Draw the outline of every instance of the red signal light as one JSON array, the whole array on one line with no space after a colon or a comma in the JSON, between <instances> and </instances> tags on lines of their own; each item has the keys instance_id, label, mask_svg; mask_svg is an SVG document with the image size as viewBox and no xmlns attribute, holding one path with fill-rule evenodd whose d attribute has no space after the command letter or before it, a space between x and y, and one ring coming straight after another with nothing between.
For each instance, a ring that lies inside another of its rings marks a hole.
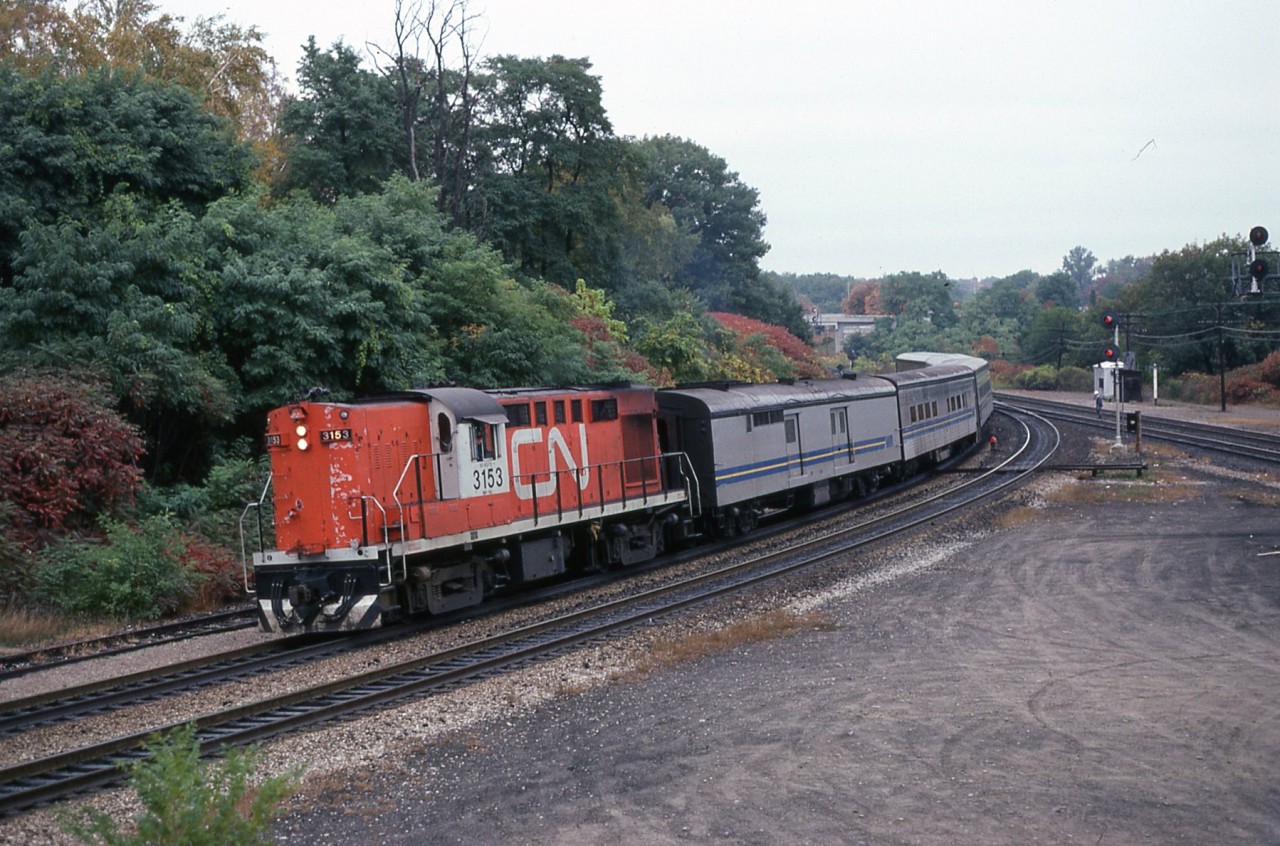
<instances>
[{"instance_id":1,"label":"red signal light","mask_svg":"<svg viewBox=\"0 0 1280 846\"><path fill-rule=\"evenodd\" d=\"M1114 345L1106 345L1103 350L1103 360L1109 362L1115 362L1119 359L1120 355L1118 348Z\"/></svg>"},{"instance_id":2,"label":"red signal light","mask_svg":"<svg viewBox=\"0 0 1280 846\"><path fill-rule=\"evenodd\" d=\"M1269 269L1266 261L1259 258L1251 262L1249 266L1249 271L1250 275L1254 280L1261 281L1267 277Z\"/></svg>"},{"instance_id":3,"label":"red signal light","mask_svg":"<svg viewBox=\"0 0 1280 846\"><path fill-rule=\"evenodd\" d=\"M1269 240L1269 235L1267 229L1262 226L1255 226L1250 230L1249 237L1250 243L1257 247L1264 245Z\"/></svg>"},{"instance_id":4,"label":"red signal light","mask_svg":"<svg viewBox=\"0 0 1280 846\"><path fill-rule=\"evenodd\" d=\"M1109 329L1114 328L1118 322L1118 314L1113 310L1108 309L1102 312L1101 317L1101 322L1103 326Z\"/></svg>"}]
</instances>

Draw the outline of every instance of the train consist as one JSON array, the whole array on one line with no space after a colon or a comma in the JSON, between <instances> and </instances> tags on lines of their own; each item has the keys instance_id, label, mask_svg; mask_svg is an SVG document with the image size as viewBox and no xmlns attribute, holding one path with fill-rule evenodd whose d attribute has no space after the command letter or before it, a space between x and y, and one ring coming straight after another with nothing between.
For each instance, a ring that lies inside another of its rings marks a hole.
<instances>
[{"instance_id":1,"label":"train consist","mask_svg":"<svg viewBox=\"0 0 1280 846\"><path fill-rule=\"evenodd\" d=\"M285 634L374 628L405 615L446 612L479 603L490 594L571 573L648 562L670 545L747 532L770 510L815 506L864 494L886 479L904 478L974 442L992 412L992 394L986 361L968 356L913 352L899 357L897 373L760 385L724 383L659 390L637 386L482 390L448 387L378 396L349 403L299 401L269 413L266 438L272 474L262 499L246 508L241 531L246 538L245 587L256 597L262 629Z\"/></svg>"}]
</instances>

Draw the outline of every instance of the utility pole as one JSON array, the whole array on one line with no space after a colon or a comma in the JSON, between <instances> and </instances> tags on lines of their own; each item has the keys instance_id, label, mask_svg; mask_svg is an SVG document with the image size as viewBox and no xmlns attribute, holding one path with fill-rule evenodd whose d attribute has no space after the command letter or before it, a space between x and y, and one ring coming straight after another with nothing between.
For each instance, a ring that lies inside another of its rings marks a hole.
<instances>
[{"instance_id":1,"label":"utility pole","mask_svg":"<svg viewBox=\"0 0 1280 846\"><path fill-rule=\"evenodd\" d=\"M1065 345L1065 326L1059 325L1055 377L1055 388L1060 387L1060 375Z\"/></svg>"},{"instance_id":2,"label":"utility pole","mask_svg":"<svg viewBox=\"0 0 1280 846\"><path fill-rule=\"evenodd\" d=\"M1220 303L1216 306L1217 316L1218 354L1218 365L1220 380L1220 411L1225 413L1226 409L1225 378L1225 353L1222 304Z\"/></svg>"}]
</instances>

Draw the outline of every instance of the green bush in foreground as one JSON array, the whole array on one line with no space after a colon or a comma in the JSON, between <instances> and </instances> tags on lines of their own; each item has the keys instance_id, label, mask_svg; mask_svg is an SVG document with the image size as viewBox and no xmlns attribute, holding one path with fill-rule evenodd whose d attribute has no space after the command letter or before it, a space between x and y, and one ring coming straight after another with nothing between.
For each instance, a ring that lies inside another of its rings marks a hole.
<instances>
[{"instance_id":1,"label":"green bush in foreground","mask_svg":"<svg viewBox=\"0 0 1280 846\"><path fill-rule=\"evenodd\" d=\"M201 761L199 742L194 725L189 723L164 736L159 736L146 746L147 757L123 765L145 808L135 819L137 831L122 833L117 822L100 811L90 810L62 819L62 826L85 843L103 843L109 846L219 846L266 843L267 828L282 801L295 791L300 773L297 769L252 784L261 751L257 746L242 750L229 750L220 765L206 765Z\"/></svg>"}]
</instances>

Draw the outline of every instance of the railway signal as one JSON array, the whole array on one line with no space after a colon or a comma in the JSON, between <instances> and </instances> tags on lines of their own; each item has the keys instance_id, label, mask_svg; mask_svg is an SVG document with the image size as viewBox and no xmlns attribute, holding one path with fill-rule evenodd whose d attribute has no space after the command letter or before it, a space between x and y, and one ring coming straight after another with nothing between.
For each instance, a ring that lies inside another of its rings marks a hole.
<instances>
[{"instance_id":1,"label":"railway signal","mask_svg":"<svg viewBox=\"0 0 1280 846\"><path fill-rule=\"evenodd\" d=\"M1103 348L1103 361L1113 363L1118 362L1120 358L1119 335L1119 318L1117 312L1112 309L1105 309L1100 316L1100 321L1103 327L1111 331L1111 342Z\"/></svg>"},{"instance_id":2,"label":"railway signal","mask_svg":"<svg viewBox=\"0 0 1280 846\"><path fill-rule=\"evenodd\" d=\"M1257 250L1269 241L1269 234L1266 228L1262 226L1255 226L1250 230L1249 237L1248 260L1248 271L1251 281L1249 294L1260 294L1263 281L1268 277L1270 269L1266 260L1258 256Z\"/></svg>"}]
</instances>

